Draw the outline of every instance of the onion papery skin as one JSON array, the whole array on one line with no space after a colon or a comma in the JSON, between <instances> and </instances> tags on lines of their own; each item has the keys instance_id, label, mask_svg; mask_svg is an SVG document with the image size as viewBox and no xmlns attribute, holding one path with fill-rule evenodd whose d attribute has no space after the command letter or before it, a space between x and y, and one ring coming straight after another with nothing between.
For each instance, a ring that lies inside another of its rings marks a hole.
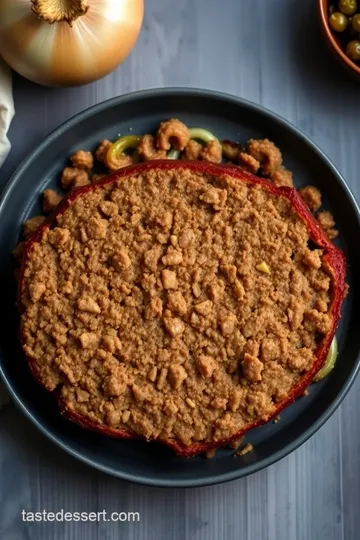
<instances>
[{"instance_id":1,"label":"onion papery skin","mask_svg":"<svg viewBox=\"0 0 360 540\"><path fill-rule=\"evenodd\" d=\"M143 0L87 0L88 10L70 24L65 21L51 23L38 17L32 10L32 0L0 0L0 56L16 71L29 80L47 86L76 86L89 83L103 77L112 71L128 56L136 41L142 25L144 6Z\"/></svg>"}]
</instances>

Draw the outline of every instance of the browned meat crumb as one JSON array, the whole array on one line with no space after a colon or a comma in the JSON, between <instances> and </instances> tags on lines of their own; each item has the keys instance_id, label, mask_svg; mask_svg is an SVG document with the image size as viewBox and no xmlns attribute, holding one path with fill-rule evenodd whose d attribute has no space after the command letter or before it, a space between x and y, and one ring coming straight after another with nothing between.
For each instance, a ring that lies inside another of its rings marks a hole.
<instances>
[{"instance_id":1,"label":"browned meat crumb","mask_svg":"<svg viewBox=\"0 0 360 540\"><path fill-rule=\"evenodd\" d=\"M62 397L68 408L98 423L135 432L149 438L172 438L186 445L199 441L219 441L257 419L267 419L280 399L287 395L311 366L322 335L327 332L332 291L331 275L317 263L323 252L307 256L308 230L287 201L226 176L215 178L185 171L153 171L121 180L81 195L58 218L57 227L48 231L34 246L26 270L22 300L26 308L22 321L25 353L35 359L41 381L50 390L60 384ZM265 272L257 268L264 261L271 272ZM321 299L321 312L316 308ZM299 255L293 259L294 249Z\"/></svg>"},{"instance_id":2,"label":"browned meat crumb","mask_svg":"<svg viewBox=\"0 0 360 540\"><path fill-rule=\"evenodd\" d=\"M339 234L338 230L334 228L335 226L335 221L333 215L328 211L322 211L324 212L319 212L316 217L317 220L320 226L324 229L328 236L330 240L331 240L335 239L338 235Z\"/></svg>"},{"instance_id":3,"label":"browned meat crumb","mask_svg":"<svg viewBox=\"0 0 360 540\"><path fill-rule=\"evenodd\" d=\"M83 170L89 171L93 168L94 164L94 159L93 155L90 151L82 150L78 150L70 157L70 161L71 161L73 167L80 169L85 169Z\"/></svg>"},{"instance_id":4,"label":"browned meat crumb","mask_svg":"<svg viewBox=\"0 0 360 540\"><path fill-rule=\"evenodd\" d=\"M330 240L333 240L338 237L339 233L339 231L337 229L333 228L326 230L326 233Z\"/></svg>"},{"instance_id":5,"label":"browned meat crumb","mask_svg":"<svg viewBox=\"0 0 360 540\"><path fill-rule=\"evenodd\" d=\"M222 148L220 144L217 140L210 141L206 146L202 146L201 144L194 140L190 140L186 146L183 155L183 159L190 160L202 160L216 163L220 163L222 159Z\"/></svg>"},{"instance_id":6,"label":"browned meat crumb","mask_svg":"<svg viewBox=\"0 0 360 540\"><path fill-rule=\"evenodd\" d=\"M202 151L202 147L203 148L201 144L194 140L189 140L189 141L186 146L183 153L183 159L190 160L196 160L200 159L200 155Z\"/></svg>"},{"instance_id":7,"label":"browned meat crumb","mask_svg":"<svg viewBox=\"0 0 360 540\"><path fill-rule=\"evenodd\" d=\"M285 168L281 168L273 172L270 176L270 180L278 187L293 187L293 176L292 172Z\"/></svg>"},{"instance_id":8,"label":"browned meat crumb","mask_svg":"<svg viewBox=\"0 0 360 540\"><path fill-rule=\"evenodd\" d=\"M142 138L137 148L138 154L142 157L144 161L151 160L166 159L166 150L157 149L154 135L146 134Z\"/></svg>"},{"instance_id":9,"label":"browned meat crumb","mask_svg":"<svg viewBox=\"0 0 360 540\"><path fill-rule=\"evenodd\" d=\"M237 439L236 439L230 443L229 447L232 449L237 450L240 445L244 441L244 437L243 436Z\"/></svg>"},{"instance_id":10,"label":"browned meat crumb","mask_svg":"<svg viewBox=\"0 0 360 540\"><path fill-rule=\"evenodd\" d=\"M270 175L280 168L282 164L282 155L278 147L275 146L275 144L267 139L252 139L248 141L248 146L247 150L250 155L260 162L261 168L264 175Z\"/></svg>"},{"instance_id":11,"label":"browned meat crumb","mask_svg":"<svg viewBox=\"0 0 360 540\"><path fill-rule=\"evenodd\" d=\"M253 445L249 443L248 443L241 449L233 454L236 456L243 456L253 451Z\"/></svg>"},{"instance_id":12,"label":"browned meat crumb","mask_svg":"<svg viewBox=\"0 0 360 540\"><path fill-rule=\"evenodd\" d=\"M241 149L239 144L232 141L227 140L223 141L222 146L223 156L230 161L235 162Z\"/></svg>"},{"instance_id":13,"label":"browned meat crumb","mask_svg":"<svg viewBox=\"0 0 360 540\"><path fill-rule=\"evenodd\" d=\"M322 202L320 190L314 186L309 185L301 188L298 190L305 203L310 211L314 212L318 210L321 206Z\"/></svg>"},{"instance_id":14,"label":"browned meat crumb","mask_svg":"<svg viewBox=\"0 0 360 540\"><path fill-rule=\"evenodd\" d=\"M21 264L24 253L25 241L22 241L17 244L12 253L18 264Z\"/></svg>"},{"instance_id":15,"label":"browned meat crumb","mask_svg":"<svg viewBox=\"0 0 360 540\"><path fill-rule=\"evenodd\" d=\"M110 140L105 139L100 142L100 143L95 152L95 158L101 163L105 164L107 153L112 143Z\"/></svg>"},{"instance_id":16,"label":"browned meat crumb","mask_svg":"<svg viewBox=\"0 0 360 540\"><path fill-rule=\"evenodd\" d=\"M45 220L45 216L35 216L26 220L23 225L23 232L25 239L29 239L30 237L38 228Z\"/></svg>"},{"instance_id":17,"label":"browned meat crumb","mask_svg":"<svg viewBox=\"0 0 360 540\"><path fill-rule=\"evenodd\" d=\"M220 163L222 159L222 148L220 143L216 140L211 140L213 141L208 142L206 146L202 149L200 156L202 160L215 163Z\"/></svg>"},{"instance_id":18,"label":"browned meat crumb","mask_svg":"<svg viewBox=\"0 0 360 540\"><path fill-rule=\"evenodd\" d=\"M245 170L253 174L257 173L260 167L260 162L252 156L249 154L245 152L239 152L237 158L239 165Z\"/></svg>"},{"instance_id":19,"label":"browned meat crumb","mask_svg":"<svg viewBox=\"0 0 360 540\"><path fill-rule=\"evenodd\" d=\"M244 359L242 362L242 366L244 375L249 381L254 382L261 381L262 377L261 374L264 368L264 364L257 358L247 353L244 354Z\"/></svg>"},{"instance_id":20,"label":"browned meat crumb","mask_svg":"<svg viewBox=\"0 0 360 540\"><path fill-rule=\"evenodd\" d=\"M90 184L89 176L88 172L84 170L70 167L67 167L63 169L61 177L61 184L63 188L68 190L74 187L78 187Z\"/></svg>"},{"instance_id":21,"label":"browned meat crumb","mask_svg":"<svg viewBox=\"0 0 360 540\"><path fill-rule=\"evenodd\" d=\"M72 189L89 185L91 184L91 179L90 181L89 173L84 170L81 172L84 174L80 174L76 175L72 183L71 188Z\"/></svg>"},{"instance_id":22,"label":"browned meat crumb","mask_svg":"<svg viewBox=\"0 0 360 540\"><path fill-rule=\"evenodd\" d=\"M42 209L45 215L46 214L51 213L57 206L61 200L63 196L52 189L47 189L43 191L42 202Z\"/></svg>"},{"instance_id":23,"label":"browned meat crumb","mask_svg":"<svg viewBox=\"0 0 360 540\"><path fill-rule=\"evenodd\" d=\"M214 458L216 453L216 449L210 449L212 450L208 450L205 454L206 459L212 459Z\"/></svg>"},{"instance_id":24,"label":"browned meat crumb","mask_svg":"<svg viewBox=\"0 0 360 540\"><path fill-rule=\"evenodd\" d=\"M172 147L177 150L183 151L189 141L189 132L188 128L184 123L177 119L171 119L161 123L158 129L156 136L156 147L161 150L168 151Z\"/></svg>"},{"instance_id":25,"label":"browned meat crumb","mask_svg":"<svg viewBox=\"0 0 360 540\"><path fill-rule=\"evenodd\" d=\"M328 211L322 211L324 212L319 212L316 217L317 220L322 228L327 231L335 226L335 221L333 215Z\"/></svg>"},{"instance_id":26,"label":"browned meat crumb","mask_svg":"<svg viewBox=\"0 0 360 540\"><path fill-rule=\"evenodd\" d=\"M303 391L303 396L305 397L309 395L309 393L308 389L305 389L304 393Z\"/></svg>"}]
</instances>

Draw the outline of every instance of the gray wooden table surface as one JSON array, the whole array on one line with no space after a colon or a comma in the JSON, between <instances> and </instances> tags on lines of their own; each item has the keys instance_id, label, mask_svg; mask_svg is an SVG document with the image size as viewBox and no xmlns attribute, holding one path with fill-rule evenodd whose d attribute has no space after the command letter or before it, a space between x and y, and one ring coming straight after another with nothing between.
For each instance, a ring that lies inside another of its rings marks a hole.
<instances>
[{"instance_id":1,"label":"gray wooden table surface","mask_svg":"<svg viewBox=\"0 0 360 540\"><path fill-rule=\"evenodd\" d=\"M184 539L201 540L356 540L360 538L360 382L359 378L340 408L319 432L294 453L266 470L247 478L218 486L199 489L170 490L141 487L110 478L76 462L47 441L12 405L0 412L0 540L113 540L117 539L156 540ZM79 111L104 99L138 89L162 86L194 86L224 91L253 100L284 116L311 137L333 160L360 200L360 183L359 172L360 84L348 78L329 55L319 34L315 0L146 0L146 15L141 36L131 56L116 72L95 84L76 89L44 89L15 76L16 117L11 128L12 152L0 174L2 184L15 167L53 128ZM20 510L35 511L44 509L57 511L62 508L68 511L131 510L140 512L140 523L111 524L107 523L23 523Z\"/></svg>"}]
</instances>

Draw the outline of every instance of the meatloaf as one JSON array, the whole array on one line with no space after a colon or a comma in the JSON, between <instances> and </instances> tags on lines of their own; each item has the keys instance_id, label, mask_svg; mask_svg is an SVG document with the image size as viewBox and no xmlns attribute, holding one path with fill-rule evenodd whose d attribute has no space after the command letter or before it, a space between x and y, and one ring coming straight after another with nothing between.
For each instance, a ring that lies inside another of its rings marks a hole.
<instances>
[{"instance_id":1,"label":"meatloaf","mask_svg":"<svg viewBox=\"0 0 360 540\"><path fill-rule=\"evenodd\" d=\"M22 346L36 380L57 398L64 414L81 425L113 436L160 441L172 446L179 455L189 456L228 443L251 428L267 421L302 393L323 364L337 325L344 293L345 263L343 255L328 239L293 188L276 186L235 167L196 162L163 161L145 163L122 170L96 184L79 188L63 199L55 212L27 242L19 287Z\"/></svg>"}]
</instances>

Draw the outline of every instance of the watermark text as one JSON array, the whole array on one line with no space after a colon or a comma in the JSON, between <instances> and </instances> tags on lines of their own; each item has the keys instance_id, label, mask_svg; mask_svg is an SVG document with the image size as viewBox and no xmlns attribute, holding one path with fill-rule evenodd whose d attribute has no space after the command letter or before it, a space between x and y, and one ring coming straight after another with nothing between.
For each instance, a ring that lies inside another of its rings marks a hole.
<instances>
[{"instance_id":1,"label":"watermark text","mask_svg":"<svg viewBox=\"0 0 360 540\"><path fill-rule=\"evenodd\" d=\"M23 509L21 513L22 521L27 522L140 522L140 513L127 511L119 512L109 512L104 509L102 511L92 512L70 512L63 509L56 512L54 512L43 510L35 512L27 511Z\"/></svg>"}]
</instances>

